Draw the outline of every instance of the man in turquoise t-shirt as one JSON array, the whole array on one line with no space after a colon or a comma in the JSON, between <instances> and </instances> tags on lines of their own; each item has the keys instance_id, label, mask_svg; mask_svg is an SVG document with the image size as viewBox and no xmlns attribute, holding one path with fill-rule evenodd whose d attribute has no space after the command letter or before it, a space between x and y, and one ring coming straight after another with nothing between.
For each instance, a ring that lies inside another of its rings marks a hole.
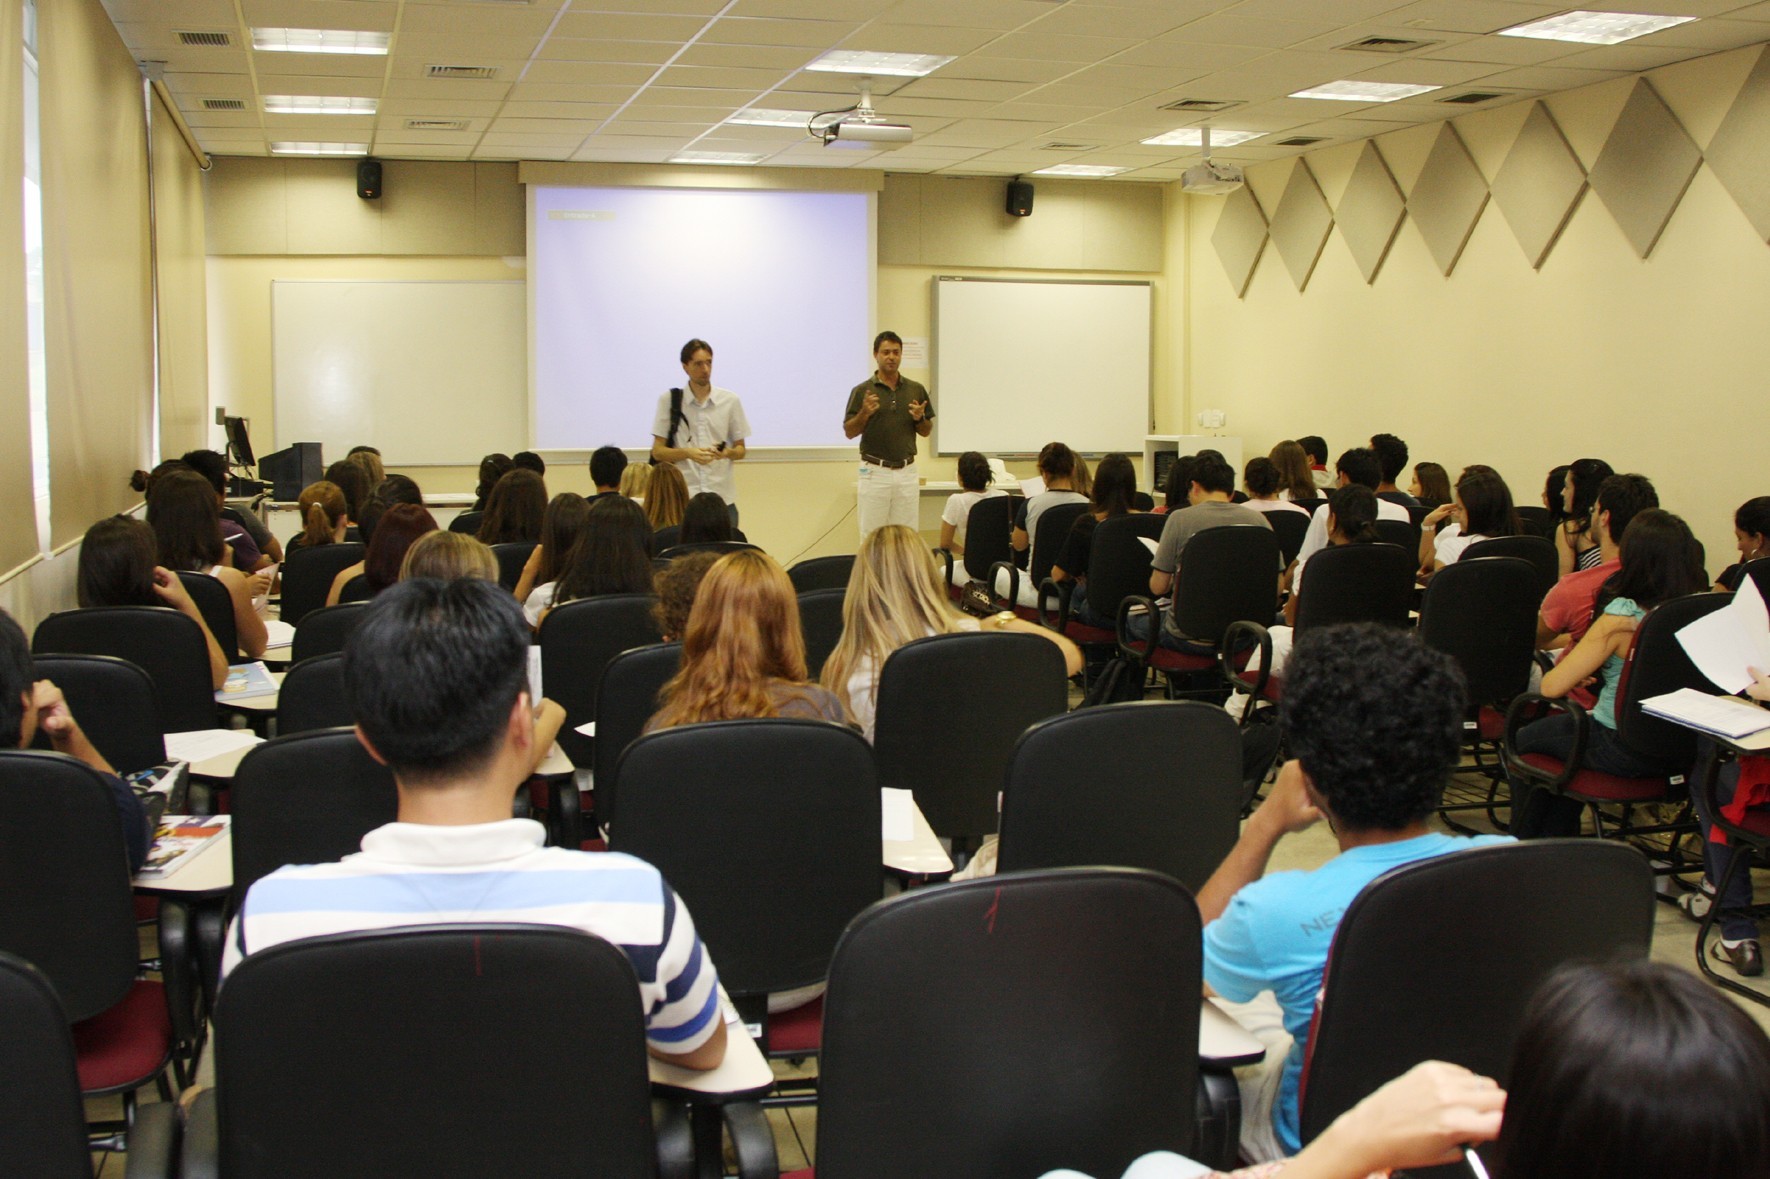
<instances>
[{"instance_id":1,"label":"man in turquoise t-shirt","mask_svg":"<svg viewBox=\"0 0 1770 1179\"><path fill-rule=\"evenodd\" d=\"M1460 838L1434 831L1429 824L1444 783L1457 763L1466 690L1453 660L1395 629L1364 624L1322 628L1300 636L1287 669L1281 720L1291 754L1269 796L1246 824L1239 842L1198 895L1204 929L1204 980L1224 999L1248 1004L1270 990L1279 1008L1263 1021L1257 1005L1244 1020L1269 1046L1266 1062L1237 1072L1243 1092L1242 1151L1254 1161L1270 1161L1299 1150L1298 1095L1307 1037L1332 938L1343 913L1364 886L1393 867L1506 838ZM1325 817L1337 837L1341 854L1313 871L1264 872L1274 846L1287 834L1304 830Z\"/></svg>"}]
</instances>

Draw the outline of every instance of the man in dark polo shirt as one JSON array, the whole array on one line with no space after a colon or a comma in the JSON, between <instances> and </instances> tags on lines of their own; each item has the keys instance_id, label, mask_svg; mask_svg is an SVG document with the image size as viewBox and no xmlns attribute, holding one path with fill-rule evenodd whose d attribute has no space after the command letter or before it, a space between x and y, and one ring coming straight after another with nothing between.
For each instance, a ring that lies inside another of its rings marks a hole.
<instances>
[{"instance_id":1,"label":"man in dark polo shirt","mask_svg":"<svg viewBox=\"0 0 1770 1179\"><path fill-rule=\"evenodd\" d=\"M929 436L935 412L925 386L900 374L902 339L893 331L882 331L872 346L877 367L873 376L851 389L844 416L845 437L860 439L860 462L857 489L859 528L863 538L879 527L895 523L917 528L919 483L915 467L918 436Z\"/></svg>"}]
</instances>

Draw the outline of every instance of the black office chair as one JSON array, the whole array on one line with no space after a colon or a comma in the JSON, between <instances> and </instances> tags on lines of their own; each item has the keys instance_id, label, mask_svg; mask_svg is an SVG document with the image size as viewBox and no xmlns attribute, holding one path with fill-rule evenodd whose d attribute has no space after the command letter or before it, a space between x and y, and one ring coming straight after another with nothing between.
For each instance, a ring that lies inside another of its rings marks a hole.
<instances>
[{"instance_id":1,"label":"black office chair","mask_svg":"<svg viewBox=\"0 0 1770 1179\"><path fill-rule=\"evenodd\" d=\"M988 582L992 567L1001 562L1013 563L1014 553L1011 543L1012 522L1019 497L1011 495L986 497L974 503L967 514L962 567L968 581ZM942 548L934 551L942 561L950 596L958 598L960 590L953 584L954 558L952 551Z\"/></svg>"},{"instance_id":2,"label":"black office chair","mask_svg":"<svg viewBox=\"0 0 1770 1179\"><path fill-rule=\"evenodd\" d=\"M817 1147L817 1179L902 1179L906 1176L961 1175L979 1179L1023 1179L1062 1166L1098 1176L1118 1176L1134 1158L1158 1149L1190 1154L1194 1143L1201 944L1199 916L1192 898L1171 878L1135 870L1087 868L999 876L910 892L874 906L853 921L836 950L826 998Z\"/></svg>"},{"instance_id":3,"label":"black office chair","mask_svg":"<svg viewBox=\"0 0 1770 1179\"><path fill-rule=\"evenodd\" d=\"M341 653L312 657L295 664L288 670L279 691L277 713L277 733L282 736L319 729L353 726L355 722L346 694Z\"/></svg>"},{"instance_id":4,"label":"black office chair","mask_svg":"<svg viewBox=\"0 0 1770 1179\"><path fill-rule=\"evenodd\" d=\"M1288 510L1266 512L1266 518L1278 539L1282 561L1287 567L1296 560L1312 520L1312 516Z\"/></svg>"},{"instance_id":5,"label":"black office chair","mask_svg":"<svg viewBox=\"0 0 1770 1179\"><path fill-rule=\"evenodd\" d=\"M1381 542L1399 546L1417 557L1420 546L1421 527L1412 520L1396 520L1379 518L1375 523L1375 530Z\"/></svg>"},{"instance_id":6,"label":"black office chair","mask_svg":"<svg viewBox=\"0 0 1770 1179\"><path fill-rule=\"evenodd\" d=\"M1024 619L1038 620L1038 607L1020 604L1018 597L1022 580L1035 590L1046 582L1075 521L1089 506L1086 502L1055 504L1045 509L1040 516L1030 543L1024 572L1011 560L997 562L990 570L991 590L1005 608L1011 608Z\"/></svg>"},{"instance_id":7,"label":"black office chair","mask_svg":"<svg viewBox=\"0 0 1770 1179\"><path fill-rule=\"evenodd\" d=\"M41 1179L89 1179L94 1174L72 1039L58 996L44 974L22 958L0 950L0 1042L0 1174ZM172 1156L178 1141L178 1120L171 1102L139 1105L127 1136L128 1176L155 1179L172 1176Z\"/></svg>"},{"instance_id":8,"label":"black office chair","mask_svg":"<svg viewBox=\"0 0 1770 1179\"><path fill-rule=\"evenodd\" d=\"M718 968L721 982L747 1022L762 1024L764 1051L796 1057L817 1051L821 1008L814 1003L769 1017L767 995L822 983L842 929L881 894L880 796L870 749L853 729L820 721L771 718L681 726L645 735L628 747L620 762L621 801L618 822L610 829L610 850L630 853L656 866L681 896Z\"/></svg>"},{"instance_id":9,"label":"black office chair","mask_svg":"<svg viewBox=\"0 0 1770 1179\"><path fill-rule=\"evenodd\" d=\"M1233 847L1239 834L1242 803L1242 746L1235 722L1222 709L1198 702L1147 701L1082 709L1034 724L1016 742L1003 793L998 871L1002 873L1072 866L1101 865L1141 868L1168 874L1193 891L1201 887Z\"/></svg>"},{"instance_id":10,"label":"black office chair","mask_svg":"<svg viewBox=\"0 0 1770 1179\"><path fill-rule=\"evenodd\" d=\"M339 604L365 603L373 599L374 593L365 574L358 574L346 582L340 590Z\"/></svg>"},{"instance_id":11,"label":"black office chair","mask_svg":"<svg viewBox=\"0 0 1770 1179\"><path fill-rule=\"evenodd\" d=\"M1346 910L1334 935L1308 1052L1300 1114L1301 1138L1306 1146L1339 1115L1381 1085L1424 1060L1455 1062L1505 1084L1525 1006L1542 981L1565 963L1646 957L1651 943L1655 891L1647 861L1636 849L1587 841L1548 840L1464 850L1395 868L1369 884ZM1443 1174L1467 1175L1461 1164Z\"/></svg>"},{"instance_id":12,"label":"black office chair","mask_svg":"<svg viewBox=\"0 0 1770 1179\"><path fill-rule=\"evenodd\" d=\"M594 705L597 737L593 747L593 777L597 823L611 828L616 817L619 764L622 753L642 734L645 725L657 710L660 689L680 670L681 642L651 644L623 651L608 659Z\"/></svg>"},{"instance_id":13,"label":"black office chair","mask_svg":"<svg viewBox=\"0 0 1770 1179\"><path fill-rule=\"evenodd\" d=\"M507 590L514 591L521 577L524 567L537 546L537 542L510 542L490 546L499 564L499 584Z\"/></svg>"},{"instance_id":14,"label":"black office chair","mask_svg":"<svg viewBox=\"0 0 1770 1179\"><path fill-rule=\"evenodd\" d=\"M1086 600L1091 613L1100 618L1116 618L1120 603L1127 597L1147 594L1152 553L1143 540L1158 541L1165 518L1148 514L1133 514L1105 519L1096 526L1090 545L1087 569L1066 572L1081 574L1087 578ZM1096 646L1110 645L1116 641L1116 631L1084 623L1071 617L1071 605L1076 584L1073 578L1059 584L1048 580L1041 583L1040 620L1078 643ZM1056 616L1052 618L1050 603L1055 596Z\"/></svg>"},{"instance_id":15,"label":"black office chair","mask_svg":"<svg viewBox=\"0 0 1770 1179\"><path fill-rule=\"evenodd\" d=\"M806 650L807 676L815 681L821 673L824 664L837 645L844 630L843 612L846 595L846 588L832 588L799 592L798 599L801 628Z\"/></svg>"},{"instance_id":16,"label":"black office chair","mask_svg":"<svg viewBox=\"0 0 1770 1179\"><path fill-rule=\"evenodd\" d=\"M577 930L529 925L461 924L365 931L283 943L251 954L231 973L215 1009L216 1088L197 1102L187 1134L186 1177L194 1164L229 1177L443 1175L560 1177L589 1175L654 1179L657 1167L642 1010L633 969L618 948Z\"/></svg>"},{"instance_id":17,"label":"black office chair","mask_svg":"<svg viewBox=\"0 0 1770 1179\"><path fill-rule=\"evenodd\" d=\"M323 607L333 582L342 570L365 559L366 546L355 541L313 546L304 546L288 553L281 570L282 592L280 611L281 620L297 627L307 614Z\"/></svg>"},{"instance_id":18,"label":"black office chair","mask_svg":"<svg viewBox=\"0 0 1770 1179\"><path fill-rule=\"evenodd\" d=\"M227 588L220 580L205 573L187 572L180 571L177 576L193 601L229 665L239 664L244 660L239 648L236 618L233 611L233 599Z\"/></svg>"},{"instance_id":19,"label":"black office chair","mask_svg":"<svg viewBox=\"0 0 1770 1179\"><path fill-rule=\"evenodd\" d=\"M88 654L113 656L137 664L153 679L159 728L162 733L214 728L217 722L214 684L206 642L196 622L178 611L164 607L123 606L86 608L52 613L37 626L32 643L33 654Z\"/></svg>"},{"instance_id":20,"label":"black office chair","mask_svg":"<svg viewBox=\"0 0 1770 1179\"><path fill-rule=\"evenodd\" d=\"M168 758L156 715L155 689L152 680L140 667L119 658L94 655L42 655L33 657L34 678L55 682L91 743L118 772L128 774L164 763ZM38 730L35 747L46 750L51 748L47 735Z\"/></svg>"},{"instance_id":21,"label":"black office chair","mask_svg":"<svg viewBox=\"0 0 1770 1179\"><path fill-rule=\"evenodd\" d=\"M249 749L236 768L230 798L235 909L253 882L284 865L333 862L359 850L363 835L397 818L398 798L391 772L371 758L350 729L329 729L279 737Z\"/></svg>"},{"instance_id":22,"label":"black office chair","mask_svg":"<svg viewBox=\"0 0 1770 1179\"><path fill-rule=\"evenodd\" d=\"M881 669L876 697L875 752L881 785L914 790L915 800L936 834L954 841L955 851L973 847L997 829L997 798L1015 742L1029 725L1067 711L1067 680L1060 650L1037 635L993 632L934 636L909 643L888 656Z\"/></svg>"},{"instance_id":23,"label":"black office chair","mask_svg":"<svg viewBox=\"0 0 1770 1179\"><path fill-rule=\"evenodd\" d=\"M796 563L787 571L796 594L804 594L812 590L846 589L855 559L855 554L845 554L807 559Z\"/></svg>"},{"instance_id":24,"label":"black office chair","mask_svg":"<svg viewBox=\"0 0 1770 1179\"><path fill-rule=\"evenodd\" d=\"M1121 604L1117 629L1120 654L1140 670L1151 667L1167 676L1170 695L1179 677L1212 671L1225 655L1233 662L1244 661L1252 647L1234 647L1227 641L1232 625L1239 622L1265 623L1274 617L1277 607L1280 550L1276 534L1266 527L1227 526L1207 529L1192 536L1182 553L1170 611L1180 632L1189 637L1180 651L1150 640L1132 640L1126 628L1132 607L1141 607L1149 618L1152 636L1159 633L1165 622L1149 596L1128 595Z\"/></svg>"},{"instance_id":25,"label":"black office chair","mask_svg":"<svg viewBox=\"0 0 1770 1179\"><path fill-rule=\"evenodd\" d=\"M1459 562L1488 557L1508 557L1522 559L1531 565L1535 574L1539 604L1559 579L1558 559L1554 544L1535 535L1518 535L1486 539L1474 542L1464 549Z\"/></svg>"},{"instance_id":26,"label":"black office chair","mask_svg":"<svg viewBox=\"0 0 1770 1179\"><path fill-rule=\"evenodd\" d=\"M309 612L296 627L290 653L291 665L322 655L341 653L349 636L365 616L363 603L350 603L326 607Z\"/></svg>"},{"instance_id":27,"label":"black office chair","mask_svg":"<svg viewBox=\"0 0 1770 1179\"><path fill-rule=\"evenodd\" d=\"M451 520L448 526L448 531L476 536L484 515L484 510L471 510L459 513Z\"/></svg>"},{"instance_id":28,"label":"black office chair","mask_svg":"<svg viewBox=\"0 0 1770 1179\"><path fill-rule=\"evenodd\" d=\"M1547 508L1533 505L1521 505L1515 509L1520 521L1530 534L1552 542L1555 529L1554 517Z\"/></svg>"}]
</instances>

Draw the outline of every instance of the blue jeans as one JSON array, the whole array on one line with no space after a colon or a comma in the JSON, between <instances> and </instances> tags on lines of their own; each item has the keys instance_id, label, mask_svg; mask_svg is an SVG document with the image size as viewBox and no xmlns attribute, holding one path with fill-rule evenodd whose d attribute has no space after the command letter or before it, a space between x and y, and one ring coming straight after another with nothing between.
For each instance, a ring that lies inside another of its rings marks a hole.
<instances>
[{"instance_id":1,"label":"blue jeans","mask_svg":"<svg viewBox=\"0 0 1770 1179\"><path fill-rule=\"evenodd\" d=\"M1510 832L1518 839L1578 836L1584 804L1576 799L1512 781L1513 800ZM1594 720L1589 726L1589 736L1583 759L1583 768L1627 778L1652 777L1677 771L1677 767L1668 767L1644 757L1622 743L1614 730ZM1571 714L1560 714L1530 723L1519 731L1514 753L1539 753L1563 759L1571 753L1577 723Z\"/></svg>"},{"instance_id":2,"label":"blue jeans","mask_svg":"<svg viewBox=\"0 0 1770 1179\"><path fill-rule=\"evenodd\" d=\"M1724 940L1758 939L1760 931L1750 912L1753 899L1752 880L1749 864L1743 865L1725 891L1717 896L1718 921ZM1709 841L1712 817L1708 810L1698 776L1693 775L1690 784L1693 801L1697 811L1704 841L1704 877L1707 884L1718 888L1734 855L1750 855L1750 850L1737 843L1722 846ZM1729 761L1719 768L1716 786L1717 799L1724 806L1732 800L1740 775L1738 761ZM1706 757L1699 757L1699 764L1706 764Z\"/></svg>"}]
</instances>

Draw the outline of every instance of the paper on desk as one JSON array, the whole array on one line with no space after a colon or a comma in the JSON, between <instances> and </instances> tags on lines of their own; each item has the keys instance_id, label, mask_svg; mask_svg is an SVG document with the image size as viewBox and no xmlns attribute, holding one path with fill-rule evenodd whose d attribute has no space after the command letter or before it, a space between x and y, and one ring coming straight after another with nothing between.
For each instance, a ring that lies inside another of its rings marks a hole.
<instances>
[{"instance_id":1,"label":"paper on desk","mask_svg":"<svg viewBox=\"0 0 1770 1179\"><path fill-rule=\"evenodd\" d=\"M200 762L261 743L263 739L249 730L218 729L166 733L164 741L169 758L193 763Z\"/></svg>"},{"instance_id":2,"label":"paper on desk","mask_svg":"<svg viewBox=\"0 0 1770 1179\"><path fill-rule=\"evenodd\" d=\"M264 622L267 634L267 645L273 647L290 645L293 640L295 629L293 625L278 619L269 619Z\"/></svg>"},{"instance_id":3,"label":"paper on desk","mask_svg":"<svg viewBox=\"0 0 1770 1179\"><path fill-rule=\"evenodd\" d=\"M575 731L582 735L591 738L595 738L596 722L593 720L575 727Z\"/></svg>"},{"instance_id":4,"label":"paper on desk","mask_svg":"<svg viewBox=\"0 0 1770 1179\"><path fill-rule=\"evenodd\" d=\"M536 704L544 698L542 675L542 648L537 644L533 644L529 647L528 664L528 680L531 702Z\"/></svg>"},{"instance_id":5,"label":"paper on desk","mask_svg":"<svg viewBox=\"0 0 1770 1179\"><path fill-rule=\"evenodd\" d=\"M1642 700L1642 709L1649 714L1665 718L1695 729L1733 739L1737 739L1770 728L1770 712L1730 696L1717 696L1689 688L1682 688L1673 692Z\"/></svg>"},{"instance_id":6,"label":"paper on desk","mask_svg":"<svg viewBox=\"0 0 1770 1179\"><path fill-rule=\"evenodd\" d=\"M1042 493L1046 490L1046 484L1042 477L1036 476L1018 481L1022 494L1029 498Z\"/></svg>"},{"instance_id":7,"label":"paper on desk","mask_svg":"<svg viewBox=\"0 0 1770 1179\"><path fill-rule=\"evenodd\" d=\"M1147 537L1140 536L1136 539L1147 548L1153 557L1159 550L1159 545L1157 540Z\"/></svg>"},{"instance_id":8,"label":"paper on desk","mask_svg":"<svg viewBox=\"0 0 1770 1179\"><path fill-rule=\"evenodd\" d=\"M906 789L883 787L881 791L882 817L882 840L886 842L909 842L914 836L914 812L913 791Z\"/></svg>"},{"instance_id":9,"label":"paper on desk","mask_svg":"<svg viewBox=\"0 0 1770 1179\"><path fill-rule=\"evenodd\" d=\"M1770 615L1753 579L1745 578L1727 607L1712 612L1677 631L1677 639L1696 668L1721 690L1730 694L1741 692L1754 682L1749 668L1770 672Z\"/></svg>"}]
</instances>

